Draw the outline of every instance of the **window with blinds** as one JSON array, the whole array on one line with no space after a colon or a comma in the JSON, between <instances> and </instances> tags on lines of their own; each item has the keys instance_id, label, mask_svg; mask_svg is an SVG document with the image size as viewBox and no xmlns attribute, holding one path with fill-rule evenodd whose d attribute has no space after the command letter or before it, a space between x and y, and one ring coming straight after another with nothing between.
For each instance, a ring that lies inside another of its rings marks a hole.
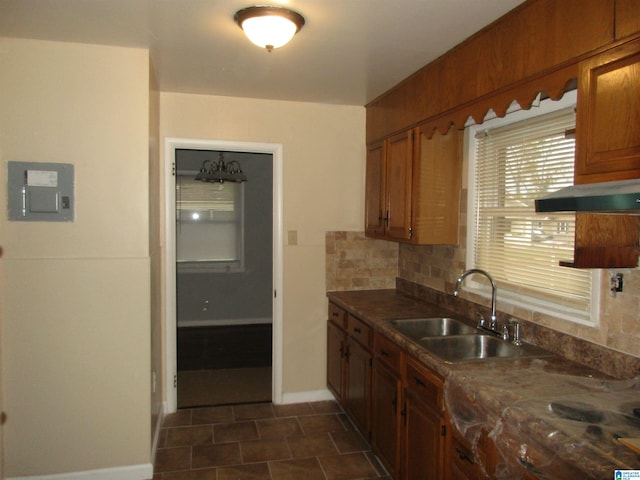
<instances>
[{"instance_id":1,"label":"window with blinds","mask_svg":"<svg viewBox=\"0 0 640 480\"><path fill-rule=\"evenodd\" d=\"M491 126L490 122L473 128L470 157L472 161L470 182L469 257L472 267L487 270L497 282L503 299L520 306L586 324L593 324L593 280L592 271L559 267L559 261L573 259L575 214L536 214L534 199L573 184L575 139L568 132L575 128L575 108L572 106L533 117L530 112L518 112L521 119L509 123L509 115L500 121L501 126Z\"/></svg>"},{"instance_id":2,"label":"window with blinds","mask_svg":"<svg viewBox=\"0 0 640 480\"><path fill-rule=\"evenodd\" d=\"M181 271L190 270L207 270L236 271L242 268L243 260L243 184L226 182L221 184L213 184L194 180L195 174L184 175L178 174L176 185L176 251L178 267Z\"/></svg>"}]
</instances>

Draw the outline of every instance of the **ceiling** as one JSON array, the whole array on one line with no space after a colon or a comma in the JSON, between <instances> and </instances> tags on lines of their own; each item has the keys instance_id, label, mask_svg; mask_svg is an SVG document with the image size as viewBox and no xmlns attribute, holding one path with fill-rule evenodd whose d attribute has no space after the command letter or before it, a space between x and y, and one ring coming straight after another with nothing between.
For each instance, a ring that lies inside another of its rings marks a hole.
<instances>
[{"instance_id":1,"label":"ceiling","mask_svg":"<svg viewBox=\"0 0 640 480\"><path fill-rule=\"evenodd\" d=\"M306 24L289 44L270 53L251 44L232 18L237 10L255 4L248 0L0 0L0 36L149 48L161 91L286 100L349 105L365 105L397 83L519 4L523 0L306 0L270 1L272 5L288 6L305 16Z\"/></svg>"}]
</instances>

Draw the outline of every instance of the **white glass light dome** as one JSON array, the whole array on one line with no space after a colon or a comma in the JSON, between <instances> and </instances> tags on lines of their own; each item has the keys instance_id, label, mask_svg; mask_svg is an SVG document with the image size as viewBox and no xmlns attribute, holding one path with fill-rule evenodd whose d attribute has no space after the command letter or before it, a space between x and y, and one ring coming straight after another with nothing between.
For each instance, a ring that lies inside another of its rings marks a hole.
<instances>
[{"instance_id":1,"label":"white glass light dome","mask_svg":"<svg viewBox=\"0 0 640 480\"><path fill-rule=\"evenodd\" d=\"M296 12L281 7L259 6L249 7L239 11L235 15L235 19L238 24L243 30L250 41L261 48L266 48L269 52L273 49L281 47L289 42L297 32L301 29L305 22L304 18Z\"/></svg>"}]
</instances>

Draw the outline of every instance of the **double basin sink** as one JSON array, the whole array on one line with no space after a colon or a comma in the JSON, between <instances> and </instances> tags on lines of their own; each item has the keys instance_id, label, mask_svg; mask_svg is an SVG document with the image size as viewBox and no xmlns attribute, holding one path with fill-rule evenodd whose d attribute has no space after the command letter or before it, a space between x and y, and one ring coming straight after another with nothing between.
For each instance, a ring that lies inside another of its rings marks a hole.
<instances>
[{"instance_id":1,"label":"double basin sink","mask_svg":"<svg viewBox=\"0 0 640 480\"><path fill-rule=\"evenodd\" d=\"M450 363L501 358L526 358L548 356L548 352L530 345L523 345L517 346L496 336L488 334L457 319L446 317L429 317L391 320L390 324L392 328L446 362Z\"/></svg>"}]
</instances>

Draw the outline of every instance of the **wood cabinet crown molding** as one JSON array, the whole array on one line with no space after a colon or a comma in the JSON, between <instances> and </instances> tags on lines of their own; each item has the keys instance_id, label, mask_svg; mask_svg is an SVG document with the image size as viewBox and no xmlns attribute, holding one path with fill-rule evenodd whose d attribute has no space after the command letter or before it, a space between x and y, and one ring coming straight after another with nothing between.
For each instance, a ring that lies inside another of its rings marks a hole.
<instances>
[{"instance_id":1,"label":"wood cabinet crown molding","mask_svg":"<svg viewBox=\"0 0 640 480\"><path fill-rule=\"evenodd\" d=\"M459 129L470 115L477 120L490 108L500 112L514 100L528 104L541 90L554 99L575 76L576 65L584 58L613 43L615 39L615 27L633 29L634 22L616 22L616 0L528 0L417 72L378 98L367 105L367 142L372 142L424 122L433 122L441 132L446 132L452 123ZM621 10L621 16L636 7L632 5L626 10ZM507 90L513 90L509 99L504 98ZM562 75L557 74L558 70L569 70Z\"/></svg>"}]
</instances>

